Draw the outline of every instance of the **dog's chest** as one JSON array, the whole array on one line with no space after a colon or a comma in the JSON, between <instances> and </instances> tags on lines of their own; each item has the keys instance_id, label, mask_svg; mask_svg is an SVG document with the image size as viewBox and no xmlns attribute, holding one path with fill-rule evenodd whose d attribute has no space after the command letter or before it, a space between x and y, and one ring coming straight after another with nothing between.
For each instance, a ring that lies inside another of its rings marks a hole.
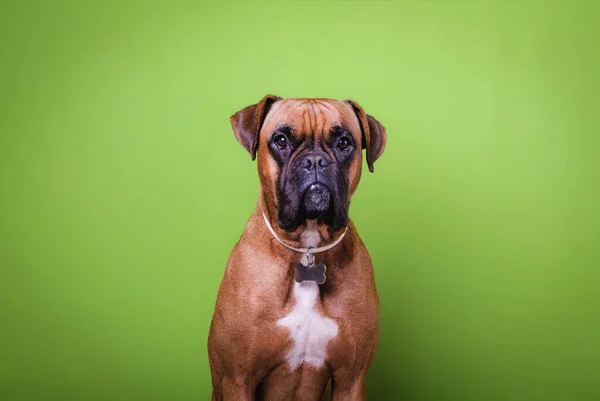
<instances>
[{"instance_id":1,"label":"dog's chest","mask_svg":"<svg viewBox=\"0 0 600 401\"><path fill-rule=\"evenodd\" d=\"M305 282L301 283L294 283L293 293L295 302L292 310L289 314L278 321L276 325L288 328L292 348L286 355L286 360L292 371L302 364L306 363L318 368L323 366L327 357L327 347L330 341L338 335L338 326L335 320L322 315L315 307L319 299L319 286L314 282Z\"/></svg>"}]
</instances>

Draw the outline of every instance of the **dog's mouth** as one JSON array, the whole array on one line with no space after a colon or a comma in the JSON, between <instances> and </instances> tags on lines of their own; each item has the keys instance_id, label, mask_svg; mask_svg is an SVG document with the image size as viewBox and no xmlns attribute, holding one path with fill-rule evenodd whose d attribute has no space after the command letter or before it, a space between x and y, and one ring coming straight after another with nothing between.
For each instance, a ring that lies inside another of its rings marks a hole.
<instances>
[{"instance_id":1,"label":"dog's mouth","mask_svg":"<svg viewBox=\"0 0 600 401\"><path fill-rule=\"evenodd\" d=\"M316 219L323 218L327 211L332 208L332 198L331 193L322 183L314 183L304 192L301 204L301 208L307 219L315 220Z\"/></svg>"},{"instance_id":2,"label":"dog's mouth","mask_svg":"<svg viewBox=\"0 0 600 401\"><path fill-rule=\"evenodd\" d=\"M324 224L331 227L334 233L346 227L348 223L348 216L347 205L343 198L334 190L324 183L318 182L314 182L306 186L308 187L298 195L287 198L282 198L280 205L284 205L279 211L279 227L289 232L293 232L307 220L315 220L320 224Z\"/></svg>"}]
</instances>

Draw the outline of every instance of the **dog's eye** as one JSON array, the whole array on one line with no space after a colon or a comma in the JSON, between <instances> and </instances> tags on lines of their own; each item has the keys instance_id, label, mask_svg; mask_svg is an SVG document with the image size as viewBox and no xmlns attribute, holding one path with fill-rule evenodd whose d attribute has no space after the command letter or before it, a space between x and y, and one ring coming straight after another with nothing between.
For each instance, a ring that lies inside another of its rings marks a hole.
<instances>
[{"instance_id":1,"label":"dog's eye","mask_svg":"<svg viewBox=\"0 0 600 401\"><path fill-rule=\"evenodd\" d=\"M350 147L351 143L350 139L348 137L344 136L340 138L337 145L337 148L342 151L345 151Z\"/></svg>"},{"instance_id":2,"label":"dog's eye","mask_svg":"<svg viewBox=\"0 0 600 401\"><path fill-rule=\"evenodd\" d=\"M280 148L278 149L285 149L289 147L289 145L287 137L285 135L279 134L281 135L277 135L274 139L274 143Z\"/></svg>"}]
</instances>

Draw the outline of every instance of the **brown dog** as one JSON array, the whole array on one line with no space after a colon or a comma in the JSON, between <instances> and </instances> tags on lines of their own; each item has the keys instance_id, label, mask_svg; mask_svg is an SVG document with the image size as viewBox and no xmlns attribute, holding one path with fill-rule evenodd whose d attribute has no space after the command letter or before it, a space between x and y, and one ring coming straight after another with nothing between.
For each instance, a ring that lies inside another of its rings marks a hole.
<instances>
[{"instance_id":1,"label":"brown dog","mask_svg":"<svg viewBox=\"0 0 600 401\"><path fill-rule=\"evenodd\" d=\"M350 200L357 188L361 173L363 148L370 171L385 148L386 136L384 127L354 102L328 99L284 99L269 94L257 104L246 107L230 118L235 136L254 159L258 154L258 171L261 185L257 205L229 259L218 294L208 340L208 346L213 388L212 400L317 400L324 395L329 381L332 400L362 400L366 398L365 375L373 359L378 341L379 307L371 259L348 215Z\"/></svg>"}]
</instances>

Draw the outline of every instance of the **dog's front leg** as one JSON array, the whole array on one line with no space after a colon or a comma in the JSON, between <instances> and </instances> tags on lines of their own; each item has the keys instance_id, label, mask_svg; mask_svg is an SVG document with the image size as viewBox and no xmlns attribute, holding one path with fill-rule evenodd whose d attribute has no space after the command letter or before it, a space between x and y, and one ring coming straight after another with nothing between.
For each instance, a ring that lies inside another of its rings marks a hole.
<instances>
[{"instance_id":1,"label":"dog's front leg","mask_svg":"<svg viewBox=\"0 0 600 401\"><path fill-rule=\"evenodd\" d=\"M256 385L249 383L245 377L239 376L234 378L226 377L223 378L222 386L223 400L228 401L252 401L255 399L255 395Z\"/></svg>"},{"instance_id":2,"label":"dog's front leg","mask_svg":"<svg viewBox=\"0 0 600 401\"><path fill-rule=\"evenodd\" d=\"M366 400L366 393L365 378L363 374L354 378L346 378L342 379L340 378L336 381L335 376L333 381L331 401L362 401Z\"/></svg>"}]
</instances>

